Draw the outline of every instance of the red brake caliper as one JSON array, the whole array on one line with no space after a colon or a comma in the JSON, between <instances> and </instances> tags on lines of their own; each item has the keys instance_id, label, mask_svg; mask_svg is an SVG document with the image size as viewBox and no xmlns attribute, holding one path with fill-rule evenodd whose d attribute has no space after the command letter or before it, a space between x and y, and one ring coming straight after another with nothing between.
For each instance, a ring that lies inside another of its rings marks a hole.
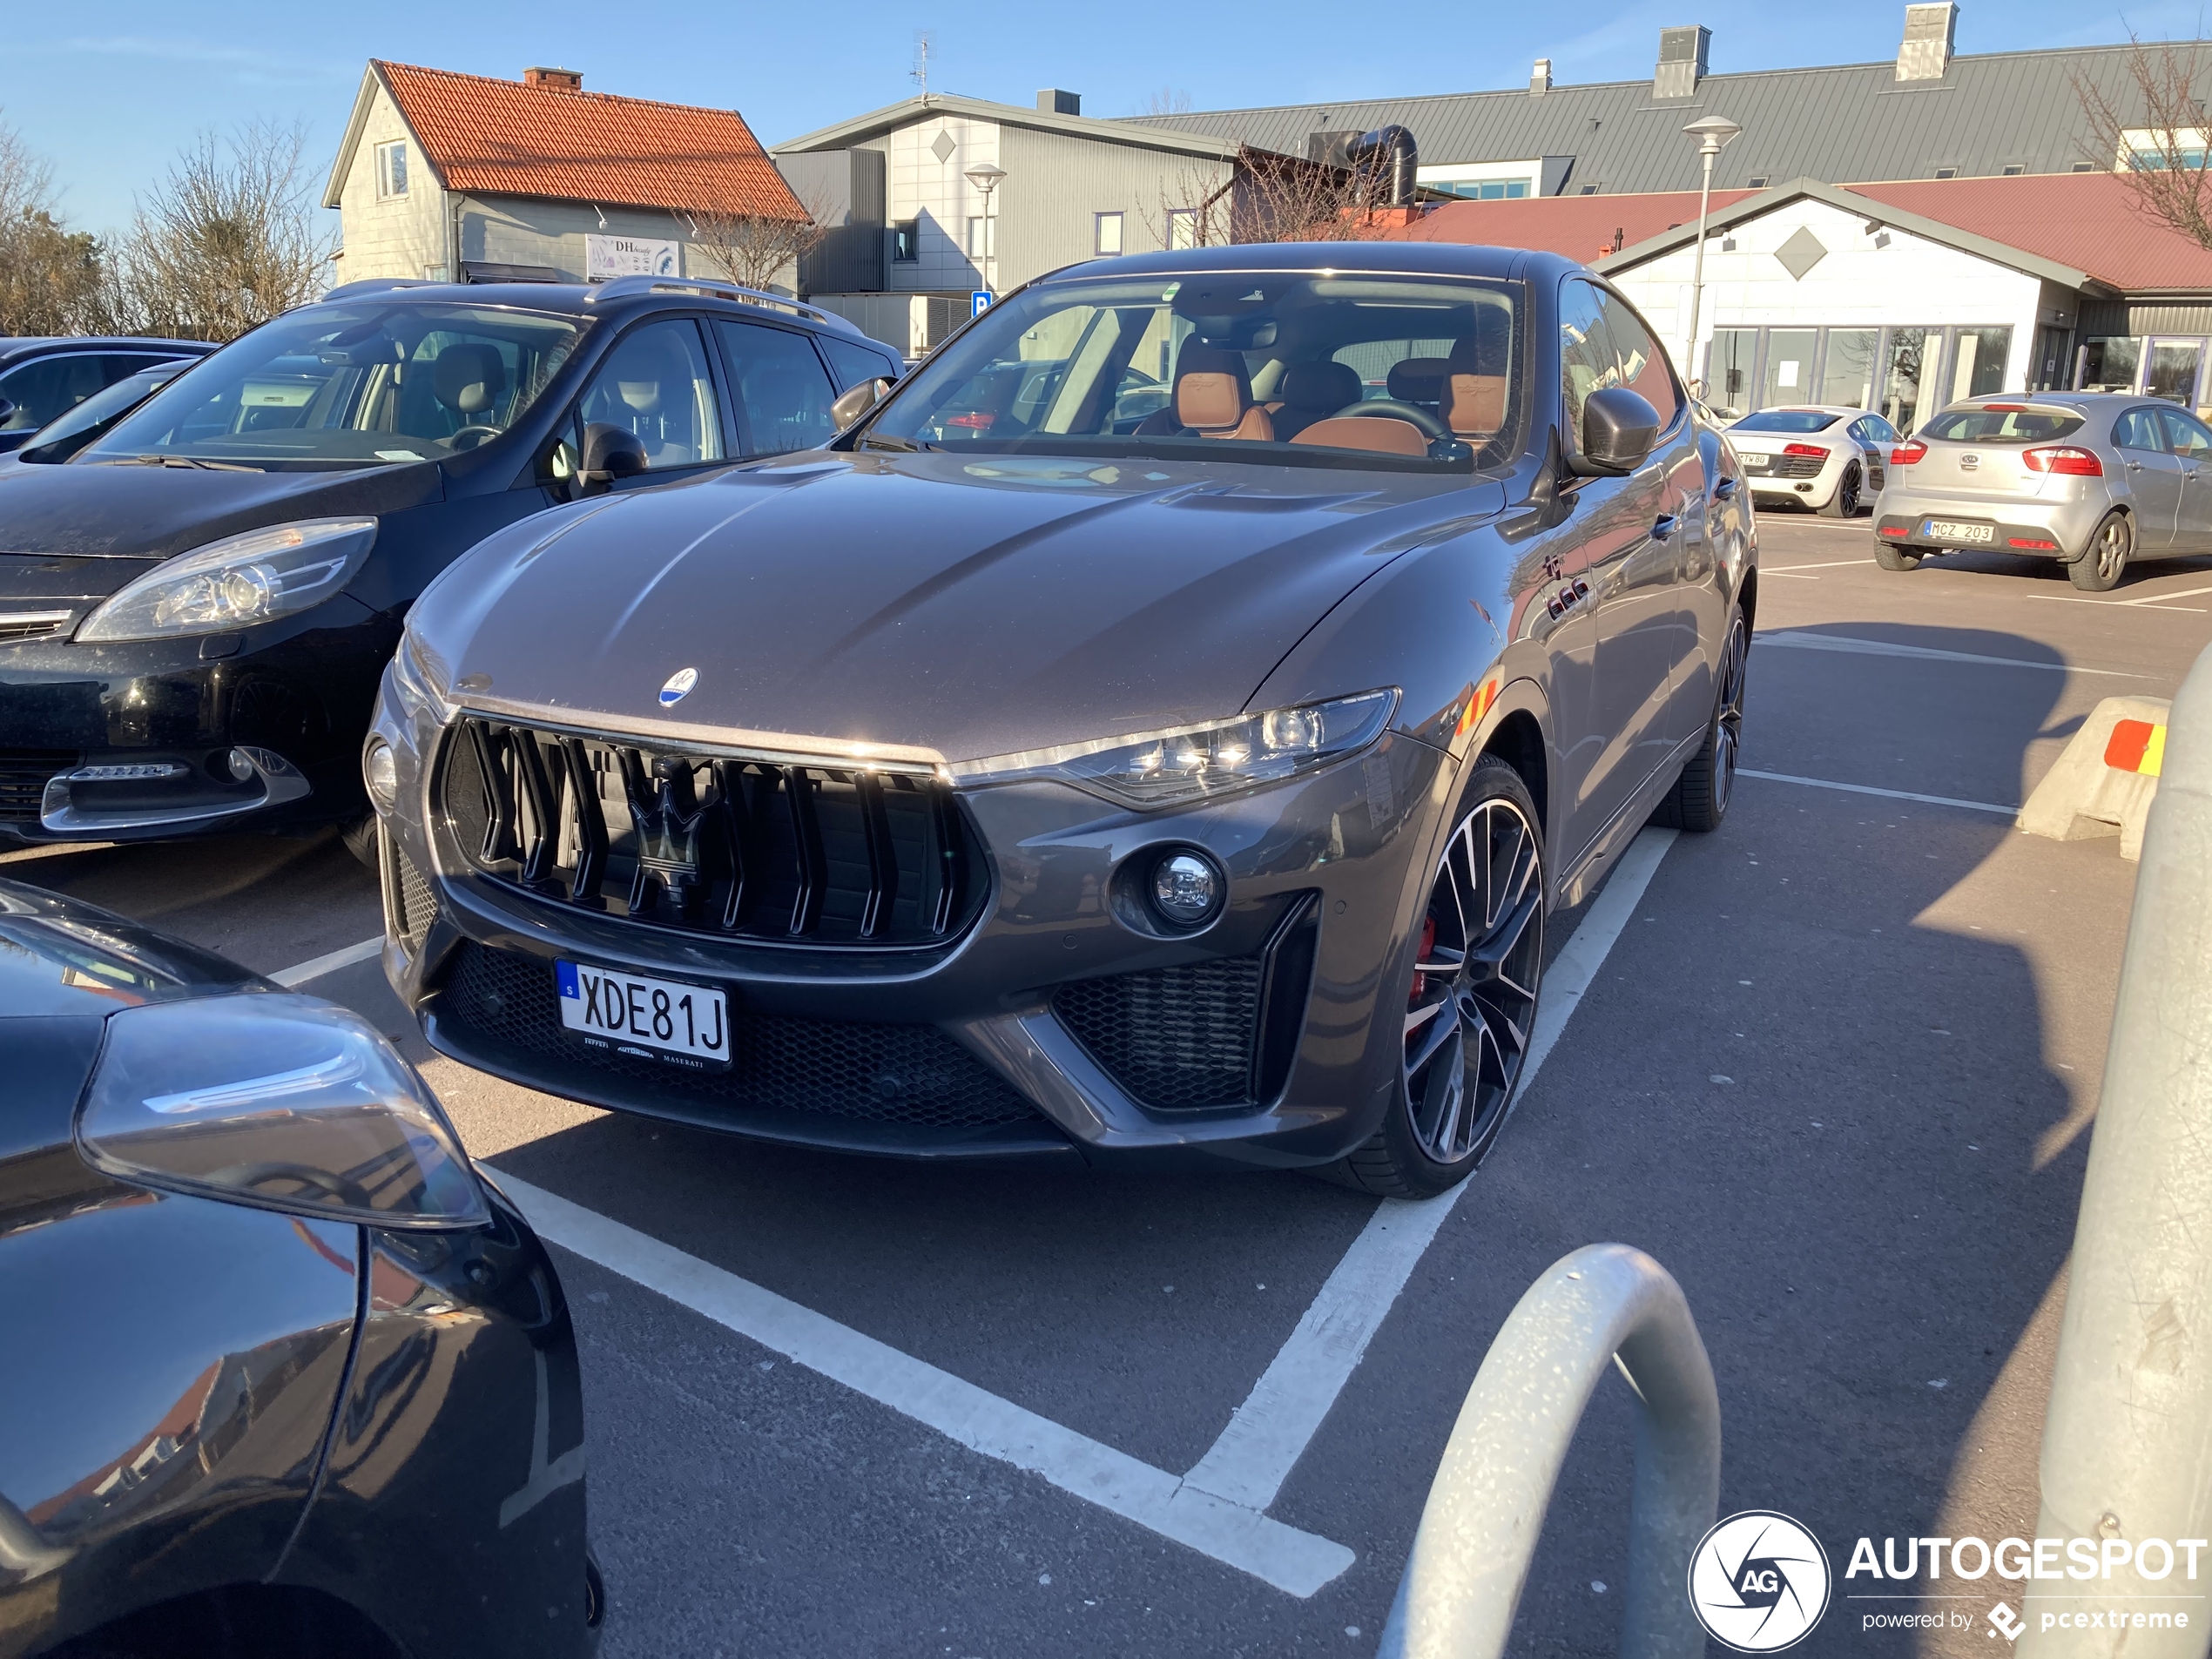
<instances>
[{"instance_id":1,"label":"red brake caliper","mask_svg":"<svg viewBox=\"0 0 2212 1659\"><path fill-rule=\"evenodd\" d=\"M1417 953L1417 962L1431 959L1437 931L1435 916L1431 914L1425 916ZM1418 1003L1426 990L1426 974L1419 970L1418 966L1412 982L1409 996L1409 1007Z\"/></svg>"}]
</instances>

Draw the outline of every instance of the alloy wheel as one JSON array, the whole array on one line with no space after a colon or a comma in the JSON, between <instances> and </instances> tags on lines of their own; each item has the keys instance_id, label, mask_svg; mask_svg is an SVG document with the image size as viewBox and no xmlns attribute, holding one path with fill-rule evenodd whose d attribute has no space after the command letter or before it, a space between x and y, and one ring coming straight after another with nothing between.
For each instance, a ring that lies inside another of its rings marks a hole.
<instances>
[{"instance_id":1,"label":"alloy wheel","mask_svg":"<svg viewBox=\"0 0 2212 1659\"><path fill-rule=\"evenodd\" d=\"M2115 582L2124 565L2128 552L2128 532L2125 523L2116 517L2107 519L2101 530L2094 550L2097 574L2100 581L2108 585Z\"/></svg>"},{"instance_id":2,"label":"alloy wheel","mask_svg":"<svg viewBox=\"0 0 2212 1659\"><path fill-rule=\"evenodd\" d=\"M1854 464L1847 467L1838 485L1840 516L1857 517L1860 508L1860 469Z\"/></svg>"},{"instance_id":3,"label":"alloy wheel","mask_svg":"<svg viewBox=\"0 0 2212 1659\"><path fill-rule=\"evenodd\" d=\"M1413 1136L1424 1155L1439 1164L1457 1164L1480 1152L1494 1133L1521 1074L1531 1036L1542 966L1543 884L1539 837L1533 824L1513 799L1482 800L1460 822L1442 853L1421 930L1404 1029L1403 1082Z\"/></svg>"},{"instance_id":4,"label":"alloy wheel","mask_svg":"<svg viewBox=\"0 0 2212 1659\"><path fill-rule=\"evenodd\" d=\"M1721 691L1713 736L1713 793L1716 805L1724 812L1730 799L1739 753L1748 664L1748 635L1744 622L1739 614L1732 623L1721 667Z\"/></svg>"}]
</instances>

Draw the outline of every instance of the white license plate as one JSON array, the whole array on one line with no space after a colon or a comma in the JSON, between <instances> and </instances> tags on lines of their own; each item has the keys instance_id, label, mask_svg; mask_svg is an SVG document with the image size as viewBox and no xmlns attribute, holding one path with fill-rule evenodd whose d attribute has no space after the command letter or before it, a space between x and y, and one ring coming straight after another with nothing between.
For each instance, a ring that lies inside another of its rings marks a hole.
<instances>
[{"instance_id":1,"label":"white license plate","mask_svg":"<svg viewBox=\"0 0 2212 1659\"><path fill-rule=\"evenodd\" d=\"M1746 469L1763 470L1769 469L1772 459L1765 454L1741 454L1739 458Z\"/></svg>"},{"instance_id":2,"label":"white license plate","mask_svg":"<svg viewBox=\"0 0 2212 1659\"><path fill-rule=\"evenodd\" d=\"M596 1045L679 1064L718 1066L729 1064L730 1034L725 996L720 990L638 976L562 960L556 964L563 1026Z\"/></svg>"},{"instance_id":3,"label":"white license plate","mask_svg":"<svg viewBox=\"0 0 2212 1659\"><path fill-rule=\"evenodd\" d=\"M1978 524L1930 519L1925 524L1923 534L1930 537L1971 543L1994 543L1994 527L1986 524Z\"/></svg>"}]
</instances>

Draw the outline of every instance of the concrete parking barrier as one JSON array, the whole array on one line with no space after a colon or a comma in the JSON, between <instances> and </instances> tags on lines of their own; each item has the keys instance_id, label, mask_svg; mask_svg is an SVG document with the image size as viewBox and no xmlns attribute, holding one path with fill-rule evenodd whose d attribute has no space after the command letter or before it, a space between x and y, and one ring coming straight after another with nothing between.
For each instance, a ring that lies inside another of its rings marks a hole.
<instances>
[{"instance_id":1,"label":"concrete parking barrier","mask_svg":"<svg viewBox=\"0 0 2212 1659\"><path fill-rule=\"evenodd\" d=\"M1698 1659L1706 1643L1685 1593L1691 1552L1716 1518L1721 1435L1717 1393L1709 1359L1679 1285L1653 1258L1624 1244L1587 1245L1556 1262L1522 1296L1493 1343L1469 1390L1433 1482L1379 1649L1382 1659L1492 1659L1503 1654L1554 1485L1591 1394L1607 1371L1617 1365L1637 1396L1639 1408L1622 1653L1629 1659Z\"/></svg>"},{"instance_id":2,"label":"concrete parking barrier","mask_svg":"<svg viewBox=\"0 0 2212 1659\"><path fill-rule=\"evenodd\" d=\"M2118 834L2121 858L2133 862L2140 859L2147 816L2159 788L2170 705L2166 700L2121 696L2101 700L2017 815L2016 826L2025 832L2065 841Z\"/></svg>"},{"instance_id":3,"label":"concrete parking barrier","mask_svg":"<svg viewBox=\"0 0 2212 1659\"><path fill-rule=\"evenodd\" d=\"M2041 1453L2040 1540L2084 1541L2099 1569L2090 1583L2079 1572L2028 1581L2020 1655L2057 1659L2201 1659L2212 1642L2204 1570L2186 1546L2212 1538L2212 1157L2205 1126L2212 1102L2212 647L2199 657L2171 707L2171 742L2148 732L2110 739L2141 763L2156 758L2164 774L2148 813L2102 1088L2089 1151Z\"/></svg>"}]
</instances>

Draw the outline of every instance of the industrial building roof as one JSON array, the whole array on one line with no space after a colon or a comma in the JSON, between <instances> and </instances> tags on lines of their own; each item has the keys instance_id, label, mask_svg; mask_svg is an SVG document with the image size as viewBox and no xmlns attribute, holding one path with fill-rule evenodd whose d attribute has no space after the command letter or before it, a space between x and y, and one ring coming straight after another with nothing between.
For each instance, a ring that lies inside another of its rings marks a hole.
<instances>
[{"instance_id":1,"label":"industrial building roof","mask_svg":"<svg viewBox=\"0 0 2212 1659\"><path fill-rule=\"evenodd\" d=\"M532 84L371 60L330 179L324 205L335 207L377 85L382 84L420 144L426 158L448 190L676 210L760 214L771 218L804 219L804 211L739 113L582 91L567 78Z\"/></svg>"},{"instance_id":2,"label":"industrial building roof","mask_svg":"<svg viewBox=\"0 0 2212 1659\"><path fill-rule=\"evenodd\" d=\"M1931 178L1946 168L1964 176L2064 172L2093 158L2074 78L2096 87L2123 109L2140 101L2128 72L2130 46L1956 55L1939 78L1899 81L1893 62L1705 75L1689 97L1655 99L1653 79L1513 90L1137 117L1134 121L1305 155L1310 134L1402 125L1414 134L1422 165L1572 157L1562 194L1661 192L1696 181L1697 162L1680 127L1707 114L1726 115L1744 131L1717 158L1715 185L1738 188L1804 176L1838 181Z\"/></svg>"}]
</instances>

